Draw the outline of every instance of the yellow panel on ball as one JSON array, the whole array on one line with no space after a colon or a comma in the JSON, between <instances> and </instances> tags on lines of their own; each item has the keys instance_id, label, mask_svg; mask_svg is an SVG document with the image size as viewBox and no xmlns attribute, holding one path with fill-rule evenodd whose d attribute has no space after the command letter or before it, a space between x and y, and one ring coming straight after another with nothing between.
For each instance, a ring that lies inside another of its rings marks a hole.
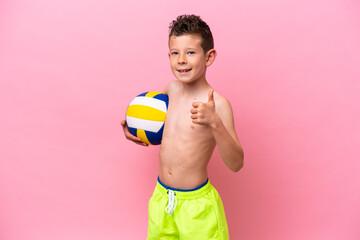
<instances>
[{"instance_id":1,"label":"yellow panel on ball","mask_svg":"<svg viewBox=\"0 0 360 240\"><path fill-rule=\"evenodd\" d=\"M132 117L137 117L137 118L149 120L154 121L165 121L166 114L167 113L152 107L141 105L132 105L128 107L126 115Z\"/></svg>"}]
</instances>

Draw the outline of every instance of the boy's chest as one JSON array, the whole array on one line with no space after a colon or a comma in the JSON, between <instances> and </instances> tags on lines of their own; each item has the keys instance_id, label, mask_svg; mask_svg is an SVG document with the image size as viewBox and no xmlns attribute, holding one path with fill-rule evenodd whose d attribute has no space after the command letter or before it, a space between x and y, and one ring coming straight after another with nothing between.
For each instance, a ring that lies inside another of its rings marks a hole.
<instances>
[{"instance_id":1,"label":"boy's chest","mask_svg":"<svg viewBox=\"0 0 360 240\"><path fill-rule=\"evenodd\" d=\"M196 124L192 123L191 112L189 111L193 108L191 104L195 101L180 101L172 100L174 101L170 101L166 119L166 128L177 132L177 134L186 133L189 131L193 133L195 133L199 131L203 131L206 127Z\"/></svg>"}]
</instances>

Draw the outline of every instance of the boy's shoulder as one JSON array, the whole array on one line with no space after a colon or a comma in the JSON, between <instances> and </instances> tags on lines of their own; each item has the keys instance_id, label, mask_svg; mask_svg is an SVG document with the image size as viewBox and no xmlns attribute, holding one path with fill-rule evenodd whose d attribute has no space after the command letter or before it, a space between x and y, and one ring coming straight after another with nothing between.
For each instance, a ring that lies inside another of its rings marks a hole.
<instances>
[{"instance_id":1,"label":"boy's shoulder","mask_svg":"<svg viewBox=\"0 0 360 240\"><path fill-rule=\"evenodd\" d=\"M217 112L224 112L222 111L231 109L231 104L229 100L225 97L223 96L215 90L214 92L214 96L215 106Z\"/></svg>"},{"instance_id":2,"label":"boy's shoulder","mask_svg":"<svg viewBox=\"0 0 360 240\"><path fill-rule=\"evenodd\" d=\"M163 92L168 95L174 92L174 91L178 91L179 90L183 87L182 83L178 80L174 80L170 82L169 82L165 88Z\"/></svg>"}]
</instances>

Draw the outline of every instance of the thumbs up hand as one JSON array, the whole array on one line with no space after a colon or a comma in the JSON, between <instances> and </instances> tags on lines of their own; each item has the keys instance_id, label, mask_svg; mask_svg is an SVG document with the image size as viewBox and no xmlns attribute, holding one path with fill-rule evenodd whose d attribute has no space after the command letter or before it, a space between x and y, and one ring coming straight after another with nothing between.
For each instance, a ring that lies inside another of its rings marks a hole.
<instances>
[{"instance_id":1,"label":"thumbs up hand","mask_svg":"<svg viewBox=\"0 0 360 240\"><path fill-rule=\"evenodd\" d=\"M192 106L194 107L190 110L191 114L192 122L195 124L203 125L207 126L211 126L217 122L218 116L215 111L214 91L215 90L211 89L208 94L208 101L207 103L199 102L193 102Z\"/></svg>"}]
</instances>

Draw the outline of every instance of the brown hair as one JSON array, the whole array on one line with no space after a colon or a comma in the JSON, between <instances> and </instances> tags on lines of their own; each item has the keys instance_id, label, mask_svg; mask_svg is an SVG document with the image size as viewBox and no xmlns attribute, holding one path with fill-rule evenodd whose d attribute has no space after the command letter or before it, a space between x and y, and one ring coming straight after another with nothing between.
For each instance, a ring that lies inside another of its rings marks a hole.
<instances>
[{"instance_id":1,"label":"brown hair","mask_svg":"<svg viewBox=\"0 0 360 240\"><path fill-rule=\"evenodd\" d=\"M188 15L184 14L186 15L181 15L171 22L169 28L170 32L169 33L169 40L171 36L179 36L187 34L198 34L202 37L201 45L205 55L209 50L214 48L214 43L212 34L210 29L206 22L203 21L199 16L193 15Z\"/></svg>"}]
</instances>

